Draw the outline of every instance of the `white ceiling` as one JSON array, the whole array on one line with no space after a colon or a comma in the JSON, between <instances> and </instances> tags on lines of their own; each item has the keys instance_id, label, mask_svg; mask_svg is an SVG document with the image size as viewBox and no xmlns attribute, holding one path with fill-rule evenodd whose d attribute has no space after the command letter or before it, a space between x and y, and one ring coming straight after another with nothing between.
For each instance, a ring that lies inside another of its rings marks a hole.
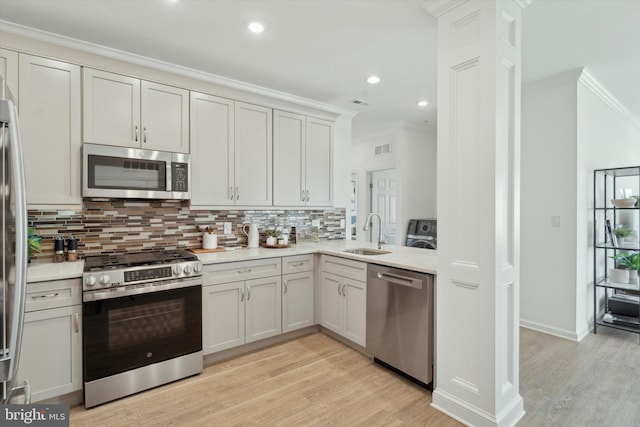
<instances>
[{"instance_id":1,"label":"white ceiling","mask_svg":"<svg viewBox=\"0 0 640 427\"><path fill-rule=\"evenodd\" d=\"M165 0L0 0L0 20L11 22L132 53L359 111L354 121L353 134L356 139L397 124L436 127L436 20L423 9L424 0L183 0L176 2ZM584 66L620 100L636 118L640 118L640 0L535 0L523 13L523 82ZM262 21L267 29L260 35L249 33L245 27L253 18ZM367 84L364 79L371 74L378 74L383 82L374 86ZM350 102L355 98L370 102L370 106L356 106ZM421 98L430 101L426 109L415 106Z\"/></svg>"}]
</instances>

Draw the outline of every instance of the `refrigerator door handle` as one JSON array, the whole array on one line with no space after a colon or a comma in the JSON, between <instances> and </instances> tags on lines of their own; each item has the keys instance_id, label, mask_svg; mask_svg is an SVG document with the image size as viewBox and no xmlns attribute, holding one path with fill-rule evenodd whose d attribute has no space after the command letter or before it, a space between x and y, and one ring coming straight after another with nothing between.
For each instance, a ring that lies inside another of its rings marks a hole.
<instances>
[{"instance_id":1,"label":"refrigerator door handle","mask_svg":"<svg viewBox=\"0 0 640 427\"><path fill-rule=\"evenodd\" d=\"M15 205L15 258L16 264L14 276L15 280L15 289L13 305L13 314L8 345L8 358L4 362L8 359L8 369L2 369L5 378L0 378L1 381L13 381L17 373L22 337L25 307L26 291L27 257L27 219L26 194L19 128L16 108L11 100L0 102L0 120L6 124L5 130L9 136L5 142L8 148L10 168L12 173L11 180L10 197L13 197ZM28 391L28 384L22 388Z\"/></svg>"},{"instance_id":2,"label":"refrigerator door handle","mask_svg":"<svg viewBox=\"0 0 640 427\"><path fill-rule=\"evenodd\" d=\"M20 383L10 388L7 393L6 403L8 404L13 397L14 392L21 390L23 395L25 396L23 404L29 405L31 402L30 383L26 380L25 380Z\"/></svg>"}]
</instances>

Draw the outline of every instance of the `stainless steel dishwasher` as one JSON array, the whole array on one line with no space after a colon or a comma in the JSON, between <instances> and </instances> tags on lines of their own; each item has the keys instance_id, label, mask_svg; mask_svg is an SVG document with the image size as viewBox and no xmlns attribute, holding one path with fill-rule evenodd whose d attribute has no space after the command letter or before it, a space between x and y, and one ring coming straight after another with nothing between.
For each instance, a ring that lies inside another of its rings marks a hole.
<instances>
[{"instance_id":1,"label":"stainless steel dishwasher","mask_svg":"<svg viewBox=\"0 0 640 427\"><path fill-rule=\"evenodd\" d=\"M427 386L433 381L434 285L433 275L420 273L372 264L368 264L366 344L367 351L373 356L375 361L411 377Z\"/></svg>"}]
</instances>

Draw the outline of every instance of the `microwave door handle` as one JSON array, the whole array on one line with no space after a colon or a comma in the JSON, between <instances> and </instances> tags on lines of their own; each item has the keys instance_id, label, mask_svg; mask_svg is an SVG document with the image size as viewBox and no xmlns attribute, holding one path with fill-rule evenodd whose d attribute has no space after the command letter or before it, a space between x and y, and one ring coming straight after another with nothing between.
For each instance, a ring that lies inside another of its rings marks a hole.
<instances>
[{"instance_id":1,"label":"microwave door handle","mask_svg":"<svg viewBox=\"0 0 640 427\"><path fill-rule=\"evenodd\" d=\"M172 164L173 164L171 159L166 160L166 176L165 191L169 191L169 192L173 191L172 186Z\"/></svg>"}]
</instances>

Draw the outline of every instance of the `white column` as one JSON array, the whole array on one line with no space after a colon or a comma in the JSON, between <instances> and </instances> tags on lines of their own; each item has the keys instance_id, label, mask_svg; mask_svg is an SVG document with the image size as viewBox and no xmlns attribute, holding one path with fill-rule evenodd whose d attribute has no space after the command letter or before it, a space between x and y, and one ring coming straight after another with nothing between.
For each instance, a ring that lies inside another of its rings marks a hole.
<instances>
[{"instance_id":1,"label":"white column","mask_svg":"<svg viewBox=\"0 0 640 427\"><path fill-rule=\"evenodd\" d=\"M424 7L438 19L438 130L437 155L438 163L437 186L438 256L436 342L436 379L432 406L467 424L477 426L512 426L524 415L523 400L519 393L519 214L521 8L529 2L513 0L466 1L462 0L431 0Z\"/></svg>"}]
</instances>

